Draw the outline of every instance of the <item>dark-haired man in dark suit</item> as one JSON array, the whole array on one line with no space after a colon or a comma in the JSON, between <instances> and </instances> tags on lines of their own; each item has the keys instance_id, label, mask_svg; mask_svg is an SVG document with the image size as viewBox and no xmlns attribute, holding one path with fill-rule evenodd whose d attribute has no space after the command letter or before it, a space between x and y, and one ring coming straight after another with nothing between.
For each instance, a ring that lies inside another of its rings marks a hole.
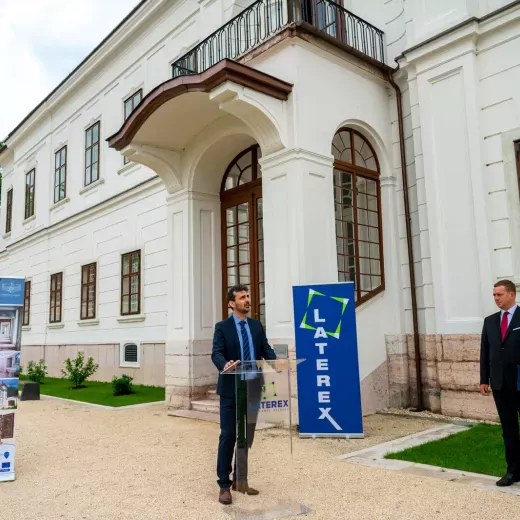
<instances>
[{"instance_id":1,"label":"dark-haired man in dark suit","mask_svg":"<svg viewBox=\"0 0 520 520\"><path fill-rule=\"evenodd\" d=\"M493 294L495 302L501 310L485 319L481 339L480 372L480 390L483 396L488 395L490 384L502 427L507 467L507 472L496 484L500 486L508 486L515 482L520 481L520 439L518 419L518 413L520 409L520 393L518 389L518 367L520 363L520 314L516 302L516 287L514 283L508 280L501 280L495 284Z\"/></svg>"},{"instance_id":2,"label":"dark-haired man in dark suit","mask_svg":"<svg viewBox=\"0 0 520 520\"><path fill-rule=\"evenodd\" d=\"M212 354L212 360L219 371L217 392L220 396L220 425L221 431L219 441L217 465L218 482L220 489L219 502L226 505L232 503L230 488L236 489L236 463L232 482L229 477L232 467L233 455L237 438L236 426L237 422L236 411L235 384L235 375L221 375L220 372L237 360L244 362L264 359L269 360L276 360L276 354L269 344L261 322L247 317L250 307L250 298L247 286L237 285L228 290L227 301L233 312L232 316L216 324L214 334ZM248 418L248 425L254 426L247 434L248 448L252 444L255 422ZM250 495L257 495L258 491L246 485L246 493ZM254 390L257 386L259 396L261 384L248 386L248 391Z\"/></svg>"}]
</instances>

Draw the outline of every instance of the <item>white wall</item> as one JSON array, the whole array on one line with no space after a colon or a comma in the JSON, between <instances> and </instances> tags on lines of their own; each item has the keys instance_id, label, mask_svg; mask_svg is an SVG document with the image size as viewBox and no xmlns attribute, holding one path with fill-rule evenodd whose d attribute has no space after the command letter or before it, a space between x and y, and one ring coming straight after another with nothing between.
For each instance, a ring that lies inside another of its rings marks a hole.
<instances>
[{"instance_id":1,"label":"white wall","mask_svg":"<svg viewBox=\"0 0 520 520\"><path fill-rule=\"evenodd\" d=\"M385 82L378 75L369 73L345 59L306 44L296 44L264 59L253 62L256 68L294 84L291 102L287 108L289 148L308 150L332 159L331 143L337 129L344 125L355 127L366 136L376 149L381 166L383 239L385 255L386 290L357 309L361 379L365 377L386 361L385 334L403 333L401 279L397 224L398 202L396 197L397 183L393 167L395 157L392 136L390 117L391 103L395 103ZM310 273L294 283L308 283L319 280L308 278L320 272L311 266L320 261L315 247L314 252L306 249L306 255L300 254L299 263L307 265L307 271L300 266L300 273ZM278 219L272 229L264 229L265 234L272 233L292 239L289 219ZM323 218L306 220L305 236L312 237L323 233ZM329 215L329 198L313 196L312 204L317 215ZM278 206L285 200L291 200L281 191L278 195ZM328 260L322 259L324 277L328 272ZM278 262L284 253L283 248L277 247L276 256ZM285 300L282 295L266 295L273 300ZM334 214L326 225L334 226ZM319 173L323 167L314 166L314 172ZM322 193L317 185L311 193ZM377 326L374 326L374 316L377 316ZM264 226L268 225L268 219L264 219ZM277 264L277 271L283 268Z\"/></svg>"},{"instance_id":2,"label":"white wall","mask_svg":"<svg viewBox=\"0 0 520 520\"><path fill-rule=\"evenodd\" d=\"M30 325L23 331L23 345L98 343L112 343L133 339L145 342L163 342L165 338L167 299L165 285L167 277L165 190L159 180L146 184L130 196L122 197L97 209L90 210L53 228L48 232L43 231L20 242L1 255L0 262L2 273L7 276L23 276L31 281L31 302ZM142 312L144 320L136 323L120 320L121 254L141 248L142 254ZM96 315L100 323L86 326L80 321L80 306L81 266L97 261L97 302ZM50 274L63 271L63 293L62 328L49 327L49 304Z\"/></svg>"}]
</instances>

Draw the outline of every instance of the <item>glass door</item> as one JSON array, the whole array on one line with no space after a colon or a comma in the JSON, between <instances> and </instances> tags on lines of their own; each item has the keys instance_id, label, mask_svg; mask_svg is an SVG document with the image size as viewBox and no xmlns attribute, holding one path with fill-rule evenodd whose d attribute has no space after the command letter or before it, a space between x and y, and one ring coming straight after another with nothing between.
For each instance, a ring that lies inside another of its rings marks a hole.
<instances>
[{"instance_id":1,"label":"glass door","mask_svg":"<svg viewBox=\"0 0 520 520\"><path fill-rule=\"evenodd\" d=\"M238 284L248 286L250 291L251 305L250 317L260 320L265 325L264 259L263 252L263 216L261 179L236 188L231 192L222 192L221 197L222 255L223 297L223 317L229 316L231 312L227 305L227 292L230 287Z\"/></svg>"}]
</instances>

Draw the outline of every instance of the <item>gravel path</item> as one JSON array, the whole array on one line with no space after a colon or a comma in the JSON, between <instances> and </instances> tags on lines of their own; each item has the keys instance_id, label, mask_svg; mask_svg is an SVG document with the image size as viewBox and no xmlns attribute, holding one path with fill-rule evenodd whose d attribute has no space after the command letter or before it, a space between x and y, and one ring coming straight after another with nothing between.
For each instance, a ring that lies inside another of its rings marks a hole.
<instances>
[{"instance_id":1,"label":"gravel path","mask_svg":"<svg viewBox=\"0 0 520 520\"><path fill-rule=\"evenodd\" d=\"M115 411L105 411L72 404L44 400L39 402L22 402L17 414L17 480L12 483L0 483L0 510L9 512L6 518L21 520L95 520L177 520L221 520L229 519L217 501L218 493L215 472L218 425L166 416L164 406ZM436 426L437 422L428 419L377 415L365 418L366 439L361 440L295 439L294 495L314 511L307 518L328 520L498 519L517 517L519 498L459 484L358 466L335 460L335 456ZM258 433L253 450L251 484L261 489L264 497L280 492L287 483L277 469L286 470L287 435L277 430L266 430ZM236 497L236 507L259 497Z\"/></svg>"}]
</instances>

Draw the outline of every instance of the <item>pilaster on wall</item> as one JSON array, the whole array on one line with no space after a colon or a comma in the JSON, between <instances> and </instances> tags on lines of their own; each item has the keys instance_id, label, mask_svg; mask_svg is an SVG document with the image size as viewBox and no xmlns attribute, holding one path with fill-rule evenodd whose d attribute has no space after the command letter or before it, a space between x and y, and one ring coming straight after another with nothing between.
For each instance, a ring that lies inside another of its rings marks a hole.
<instances>
[{"instance_id":1,"label":"pilaster on wall","mask_svg":"<svg viewBox=\"0 0 520 520\"><path fill-rule=\"evenodd\" d=\"M209 195L184 190L167 197L168 233L169 240L168 249L169 295L167 336L165 358L166 398L169 408L189 408L191 401L207 392L208 388L216 382L217 372L211 361L211 352L214 324L221 319L221 298L220 221L220 204L218 196Z\"/></svg>"},{"instance_id":2,"label":"pilaster on wall","mask_svg":"<svg viewBox=\"0 0 520 520\"><path fill-rule=\"evenodd\" d=\"M307 150L291 149L275 153L261 159L264 214L264 233L266 320L270 338L285 339L294 338L292 285L338 282L334 208L332 156L326 157Z\"/></svg>"},{"instance_id":3,"label":"pilaster on wall","mask_svg":"<svg viewBox=\"0 0 520 520\"><path fill-rule=\"evenodd\" d=\"M427 200L426 212L428 216L432 273L435 281L434 287L436 327L434 331L446 334L474 334L480 332L484 315L484 303L489 297L492 274L490 262L487 213L484 181L482 170L478 99L478 78L475 40L469 38L451 51L457 56L437 66L432 57L418 57L415 65L417 72L417 87L424 158L423 163Z\"/></svg>"}]
</instances>

